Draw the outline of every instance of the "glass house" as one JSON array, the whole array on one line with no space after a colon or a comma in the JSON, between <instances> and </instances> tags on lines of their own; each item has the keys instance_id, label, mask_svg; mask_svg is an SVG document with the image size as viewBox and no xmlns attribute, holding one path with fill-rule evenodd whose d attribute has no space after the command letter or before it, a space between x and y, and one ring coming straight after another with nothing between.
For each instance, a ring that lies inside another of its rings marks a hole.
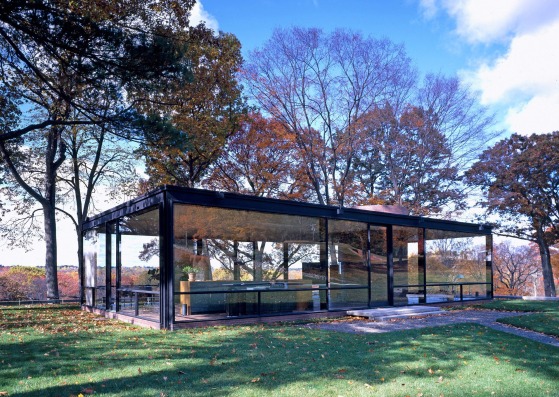
<instances>
[{"instance_id":1,"label":"glass house","mask_svg":"<svg viewBox=\"0 0 559 397\"><path fill-rule=\"evenodd\" d=\"M163 186L147 194L87 219L83 227L84 263L81 273L81 298L84 309L156 328L173 329L187 323L266 316L336 311L351 309L484 299L491 299L493 294L491 253L493 237L489 226L405 215L255 197L237 194L169 186Z\"/></svg>"}]
</instances>

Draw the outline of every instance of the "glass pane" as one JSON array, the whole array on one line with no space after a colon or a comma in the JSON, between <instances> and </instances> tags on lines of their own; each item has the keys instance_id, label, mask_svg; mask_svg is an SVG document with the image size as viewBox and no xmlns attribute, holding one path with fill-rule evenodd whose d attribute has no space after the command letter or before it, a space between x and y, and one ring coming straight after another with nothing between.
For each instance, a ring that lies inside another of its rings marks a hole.
<instances>
[{"instance_id":1,"label":"glass pane","mask_svg":"<svg viewBox=\"0 0 559 397\"><path fill-rule=\"evenodd\" d=\"M331 309L364 307L368 306L368 282L369 276L368 272L367 259L368 232L366 223L362 223L347 221L337 221L333 220L328 222L328 236L329 240L328 249L329 277L331 287L329 303Z\"/></svg>"},{"instance_id":2,"label":"glass pane","mask_svg":"<svg viewBox=\"0 0 559 397\"><path fill-rule=\"evenodd\" d=\"M460 300L461 294L464 300L484 298L486 294L486 286L478 283L484 283L486 279L486 236L455 232L432 230L426 230L426 272L427 282L430 286L427 298L427 302Z\"/></svg>"},{"instance_id":3,"label":"glass pane","mask_svg":"<svg viewBox=\"0 0 559 397\"><path fill-rule=\"evenodd\" d=\"M98 235L98 245L99 253L95 275L95 307L102 309L106 309L106 240L106 235L107 234L103 233Z\"/></svg>"},{"instance_id":4,"label":"glass pane","mask_svg":"<svg viewBox=\"0 0 559 397\"><path fill-rule=\"evenodd\" d=\"M418 254L419 250L418 241L419 237L417 228L401 227L394 226L393 229L393 234L394 290L394 305L404 305L422 303L424 295L423 286L423 272L419 269L418 262Z\"/></svg>"},{"instance_id":5,"label":"glass pane","mask_svg":"<svg viewBox=\"0 0 559 397\"><path fill-rule=\"evenodd\" d=\"M159 279L160 271L159 266L160 262L159 253L160 248L159 233L159 209L149 211L125 217L119 222L121 267L120 272L120 286L118 290L119 304L119 311L128 315L145 317L155 321L159 321Z\"/></svg>"},{"instance_id":6,"label":"glass pane","mask_svg":"<svg viewBox=\"0 0 559 397\"><path fill-rule=\"evenodd\" d=\"M84 259L84 294L85 304L89 306L96 306L99 301L98 295L103 297L105 293L105 278L98 278L99 268L99 264L104 270L105 256L105 234L99 229L93 229L85 232L83 241L84 243L83 251Z\"/></svg>"},{"instance_id":7,"label":"glass pane","mask_svg":"<svg viewBox=\"0 0 559 397\"><path fill-rule=\"evenodd\" d=\"M320 291L315 299L314 290L320 290L320 286L325 287L326 273L326 263L320 260L320 237L323 232L319 220L306 217L270 214L177 204L174 210L174 246L175 298L175 321L195 320L210 317L226 317L324 309L325 295L321 298Z\"/></svg>"},{"instance_id":8,"label":"glass pane","mask_svg":"<svg viewBox=\"0 0 559 397\"><path fill-rule=\"evenodd\" d=\"M388 304L387 271L387 252L386 231L385 227L376 226L370 225L370 254L371 276L371 306L380 306Z\"/></svg>"}]
</instances>

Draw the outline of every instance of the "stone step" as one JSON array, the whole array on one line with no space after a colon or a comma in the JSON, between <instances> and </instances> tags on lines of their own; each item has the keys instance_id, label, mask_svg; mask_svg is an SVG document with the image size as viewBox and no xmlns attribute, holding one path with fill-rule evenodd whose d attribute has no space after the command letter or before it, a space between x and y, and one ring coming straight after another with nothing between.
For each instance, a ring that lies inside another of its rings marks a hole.
<instances>
[{"instance_id":1,"label":"stone step","mask_svg":"<svg viewBox=\"0 0 559 397\"><path fill-rule=\"evenodd\" d=\"M376 321L385 321L394 319L398 319L423 316L431 315L444 314L445 312L441 310L437 310L439 311L435 311L422 313L411 314L413 313L408 314L404 314L387 316L380 316L372 318Z\"/></svg>"},{"instance_id":2,"label":"stone step","mask_svg":"<svg viewBox=\"0 0 559 397\"><path fill-rule=\"evenodd\" d=\"M412 307L385 308L354 310L347 311L347 315L361 317L382 321L392 319L436 314L445 313L437 307L423 306L414 306Z\"/></svg>"}]
</instances>

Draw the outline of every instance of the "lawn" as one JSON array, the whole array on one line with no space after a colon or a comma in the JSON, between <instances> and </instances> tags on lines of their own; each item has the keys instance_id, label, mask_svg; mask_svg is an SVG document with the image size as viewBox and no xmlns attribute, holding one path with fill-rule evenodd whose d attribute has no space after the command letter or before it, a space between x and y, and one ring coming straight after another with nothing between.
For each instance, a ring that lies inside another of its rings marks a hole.
<instances>
[{"instance_id":1,"label":"lawn","mask_svg":"<svg viewBox=\"0 0 559 397\"><path fill-rule=\"evenodd\" d=\"M130 396L351 396L559 396L559 349L473 324L433 328L385 334L356 335L323 331L296 324L253 326L218 327L170 332L147 330L108 320L102 320L71 307L42 306L30 308L0 308L0 394L11 396L77 396L81 395Z\"/></svg>"},{"instance_id":2,"label":"lawn","mask_svg":"<svg viewBox=\"0 0 559 397\"><path fill-rule=\"evenodd\" d=\"M514 300L508 300L506 301L492 301L479 306L479 307L487 309L511 311L538 312L533 314L519 317L505 318L497 321L517 327L531 330L555 336L559 336L559 301L536 301Z\"/></svg>"}]
</instances>

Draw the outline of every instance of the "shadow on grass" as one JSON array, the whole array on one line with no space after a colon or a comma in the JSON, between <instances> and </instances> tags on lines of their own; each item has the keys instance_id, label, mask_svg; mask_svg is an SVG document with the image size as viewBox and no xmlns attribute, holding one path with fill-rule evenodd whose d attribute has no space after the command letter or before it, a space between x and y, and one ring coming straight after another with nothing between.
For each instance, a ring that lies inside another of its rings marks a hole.
<instances>
[{"instance_id":1,"label":"shadow on grass","mask_svg":"<svg viewBox=\"0 0 559 397\"><path fill-rule=\"evenodd\" d=\"M389 395L417 395L419 390L426 394L460 395L495 390L497 395L518 396L544 394L559 378L558 349L472 324L465 324L377 335L358 335L315 330L300 325L221 327L170 332L152 331L111 323L103 323L107 327L74 333L42 333L36 328L2 330L0 337L0 358L4 364L0 369L0 389L19 396L67 396L90 393L125 396L178 396L278 395L370 395L374 393Z\"/></svg>"}]
</instances>

